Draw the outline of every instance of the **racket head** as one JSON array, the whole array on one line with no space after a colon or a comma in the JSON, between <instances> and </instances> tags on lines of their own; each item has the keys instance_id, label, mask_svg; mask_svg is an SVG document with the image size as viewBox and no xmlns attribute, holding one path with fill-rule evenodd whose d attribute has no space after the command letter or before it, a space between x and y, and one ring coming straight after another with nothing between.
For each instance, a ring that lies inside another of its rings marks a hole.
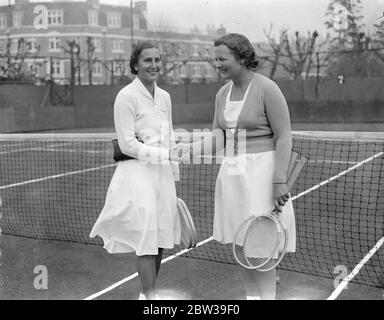
<instances>
[{"instance_id":1,"label":"racket head","mask_svg":"<svg viewBox=\"0 0 384 320\"><path fill-rule=\"evenodd\" d=\"M241 223L236 232L232 245L232 250L234 257L238 264L244 267L244 268L251 269L251 267L248 263L245 257L244 252L244 241L246 233L250 225L251 225L255 218L254 216L251 216Z\"/></svg>"},{"instance_id":2,"label":"racket head","mask_svg":"<svg viewBox=\"0 0 384 320\"><path fill-rule=\"evenodd\" d=\"M249 226L244 239L244 245L243 249L245 258L249 266L253 269L257 269L267 264L275 255L279 248L282 229L281 225L275 216L271 214L266 214L255 218Z\"/></svg>"},{"instance_id":3,"label":"racket head","mask_svg":"<svg viewBox=\"0 0 384 320\"><path fill-rule=\"evenodd\" d=\"M188 249L196 247L197 243L197 236L195 226L191 215L185 203L181 198L177 198L177 208L179 215L180 219L181 245L183 248Z\"/></svg>"},{"instance_id":4,"label":"racket head","mask_svg":"<svg viewBox=\"0 0 384 320\"><path fill-rule=\"evenodd\" d=\"M288 231L285 225L281 220L282 219L278 218L278 223L281 225L282 231L280 234L280 240L279 242L280 244L276 255L264 265L257 269L258 271L265 272L277 267L280 263L285 255L288 243Z\"/></svg>"}]
</instances>

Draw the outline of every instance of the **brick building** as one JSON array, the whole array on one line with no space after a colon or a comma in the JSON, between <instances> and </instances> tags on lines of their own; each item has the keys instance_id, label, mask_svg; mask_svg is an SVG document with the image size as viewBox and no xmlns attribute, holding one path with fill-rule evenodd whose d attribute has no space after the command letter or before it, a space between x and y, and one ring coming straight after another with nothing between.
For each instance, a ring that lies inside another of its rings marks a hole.
<instances>
[{"instance_id":1,"label":"brick building","mask_svg":"<svg viewBox=\"0 0 384 320\"><path fill-rule=\"evenodd\" d=\"M65 0L55 0L48 2L30 2L26 0L15 0L15 4L8 6L0 6L0 63L4 65L12 59L22 56L24 74L32 74L39 78L52 78L59 83L69 83L71 71L71 54L76 83L87 84L108 84L113 77L126 76L130 77L129 60L132 42L147 40L157 42L163 55L165 66L163 74L164 79L171 83L213 81L218 77L211 63L213 51L213 39L226 32L224 28L216 29L210 26L204 33L196 29L189 32L179 32L168 29L158 30L149 27L150 23L147 19L147 1L134 1L132 7L126 6L107 5L95 0L76 2Z\"/></svg>"}]
</instances>

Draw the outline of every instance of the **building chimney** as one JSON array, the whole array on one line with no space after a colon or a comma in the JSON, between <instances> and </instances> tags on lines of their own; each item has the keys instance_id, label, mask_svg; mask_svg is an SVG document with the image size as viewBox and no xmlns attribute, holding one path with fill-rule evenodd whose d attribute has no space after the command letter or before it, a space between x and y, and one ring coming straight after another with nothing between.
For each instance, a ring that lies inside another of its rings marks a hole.
<instances>
[{"instance_id":1,"label":"building chimney","mask_svg":"<svg viewBox=\"0 0 384 320\"><path fill-rule=\"evenodd\" d=\"M138 1L134 2L134 8L139 11L143 13L144 14L146 14L147 10L147 2L145 1Z\"/></svg>"},{"instance_id":2,"label":"building chimney","mask_svg":"<svg viewBox=\"0 0 384 320\"><path fill-rule=\"evenodd\" d=\"M216 29L218 30L216 31L218 36L222 36L226 34L226 28L222 25L221 24L220 28Z\"/></svg>"}]
</instances>

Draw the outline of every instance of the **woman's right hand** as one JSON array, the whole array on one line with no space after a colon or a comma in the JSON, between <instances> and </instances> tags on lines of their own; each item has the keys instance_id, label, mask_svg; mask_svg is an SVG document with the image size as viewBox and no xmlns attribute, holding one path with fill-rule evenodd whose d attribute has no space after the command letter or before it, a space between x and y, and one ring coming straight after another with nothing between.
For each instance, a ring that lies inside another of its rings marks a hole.
<instances>
[{"instance_id":1,"label":"woman's right hand","mask_svg":"<svg viewBox=\"0 0 384 320\"><path fill-rule=\"evenodd\" d=\"M169 157L171 161L175 161L185 163L190 163L191 156L190 153L189 149L186 145L182 143L178 143L170 150Z\"/></svg>"},{"instance_id":2,"label":"woman's right hand","mask_svg":"<svg viewBox=\"0 0 384 320\"><path fill-rule=\"evenodd\" d=\"M274 183L273 186L273 194L274 206L276 207L273 209L280 213L281 211L282 213L282 208L286 203L289 200L290 196L289 192L285 183Z\"/></svg>"}]
</instances>

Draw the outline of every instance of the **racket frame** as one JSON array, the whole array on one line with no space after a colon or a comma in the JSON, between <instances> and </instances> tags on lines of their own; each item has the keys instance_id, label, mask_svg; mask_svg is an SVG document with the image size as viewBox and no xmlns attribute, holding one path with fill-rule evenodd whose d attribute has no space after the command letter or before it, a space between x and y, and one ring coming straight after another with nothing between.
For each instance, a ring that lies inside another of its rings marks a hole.
<instances>
[{"instance_id":1,"label":"racket frame","mask_svg":"<svg viewBox=\"0 0 384 320\"><path fill-rule=\"evenodd\" d=\"M179 214L183 216L184 217L180 217L180 219L183 219L186 224L187 229L188 233L188 239L189 237L188 245L184 246L186 249L190 249L196 247L197 243L197 238L196 229L194 224L193 219L188 208L185 203L181 198L177 198L177 203ZM182 211L181 213L179 212Z\"/></svg>"},{"instance_id":2,"label":"racket frame","mask_svg":"<svg viewBox=\"0 0 384 320\"><path fill-rule=\"evenodd\" d=\"M263 266L269 262L275 255L280 245L280 235L282 231L281 225L276 217L269 213L259 216L255 216L253 215L248 218L241 224L236 233L232 244L232 248L233 254L236 260L239 264L245 268L254 270L259 268ZM244 243L249 233L250 228L255 221L263 218L267 218L271 220L274 224L277 230L277 239L276 244L272 252L268 258L261 264L257 266L252 265L247 258L244 250ZM237 255L236 245L239 243L236 240L243 231L244 226L248 224L248 226L244 236L242 248L244 257L246 263L242 262L240 258Z\"/></svg>"},{"instance_id":3,"label":"racket frame","mask_svg":"<svg viewBox=\"0 0 384 320\"><path fill-rule=\"evenodd\" d=\"M256 269L261 272L266 272L271 270L279 265L283 258L284 258L288 243L288 231L285 225L279 216L277 216L278 223L280 224L283 231L284 237L284 241L283 248L280 250L278 250L278 257L275 262L267 267L262 267Z\"/></svg>"}]
</instances>

